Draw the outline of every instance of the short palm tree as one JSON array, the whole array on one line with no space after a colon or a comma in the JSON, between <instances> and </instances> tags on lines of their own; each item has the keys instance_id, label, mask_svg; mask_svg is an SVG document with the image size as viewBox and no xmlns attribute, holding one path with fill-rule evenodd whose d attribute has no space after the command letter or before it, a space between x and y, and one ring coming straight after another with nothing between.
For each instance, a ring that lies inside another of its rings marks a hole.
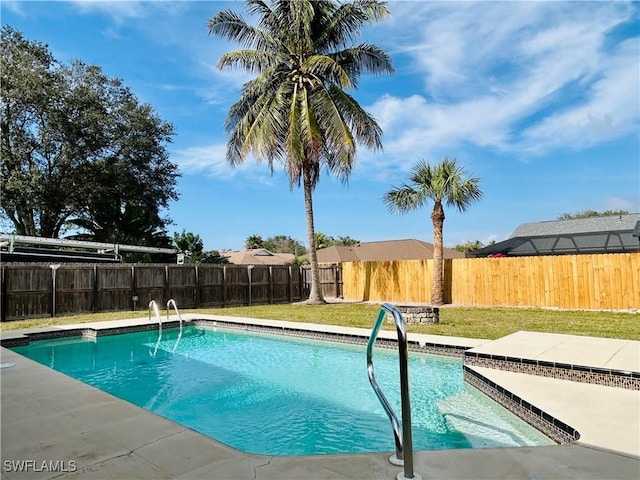
<instances>
[{"instance_id":1,"label":"short palm tree","mask_svg":"<svg viewBox=\"0 0 640 480\"><path fill-rule=\"evenodd\" d=\"M382 131L378 124L345 90L356 87L360 75L365 72L377 74L394 72L391 60L386 52L374 45L364 43L354 46L349 45L365 24L377 22L389 14L385 2L374 0L359 0L341 3L322 0L248 0L246 4L250 13L258 17L257 26L250 25L240 16L229 10L221 11L208 21L209 33L240 43L244 49L224 54L218 62L219 69L238 68L258 76L244 84L240 98L229 110L225 125L229 137L227 145L227 159L233 166L242 163L250 153L259 161L266 160L273 173L275 163L282 163L289 173L290 187L303 185L312 280L308 303L324 303L319 286L319 272L314 239L313 194L323 167L345 183L354 164L357 144L376 150L381 148Z\"/></svg>"},{"instance_id":2,"label":"short palm tree","mask_svg":"<svg viewBox=\"0 0 640 480\"><path fill-rule=\"evenodd\" d=\"M389 210L393 213L403 213L422 207L428 199L433 200L434 204L431 216L434 234L434 240L432 294L432 305L440 305L444 304L443 271L443 226L445 218L443 204L457 207L460 212L464 211L472 204L482 197L482 193L478 186L480 179L467 177L465 171L456 161L447 158L433 166L423 161L419 162L413 167L410 179L410 183L398 188L394 188L385 194L383 199Z\"/></svg>"}]
</instances>

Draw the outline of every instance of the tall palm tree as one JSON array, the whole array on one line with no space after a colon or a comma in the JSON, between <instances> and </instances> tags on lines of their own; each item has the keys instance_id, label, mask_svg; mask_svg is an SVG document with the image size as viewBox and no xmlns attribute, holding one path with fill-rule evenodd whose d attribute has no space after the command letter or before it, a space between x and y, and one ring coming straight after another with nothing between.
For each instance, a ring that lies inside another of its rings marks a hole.
<instances>
[{"instance_id":1,"label":"tall palm tree","mask_svg":"<svg viewBox=\"0 0 640 480\"><path fill-rule=\"evenodd\" d=\"M409 183L397 188L395 187L384 195L383 199L389 210L393 213L403 213L422 207L428 199L433 200L434 204L431 216L434 234L434 240L432 292L432 305L440 305L444 304L443 273L443 226L445 218L443 203L449 206L455 206L461 213L482 197L482 193L478 186L480 179L467 177L464 168L458 165L456 161L446 158L441 162L433 166L423 161L418 162L413 168Z\"/></svg>"},{"instance_id":2,"label":"tall palm tree","mask_svg":"<svg viewBox=\"0 0 640 480\"><path fill-rule=\"evenodd\" d=\"M390 14L384 2L373 0L358 0L342 3L325 0L248 0L246 4L250 13L258 17L257 25L250 25L239 15L228 9L220 12L208 21L210 34L238 42L244 49L227 53L219 59L218 69L238 68L258 76L244 84L240 98L229 110L225 125L229 137L226 156L231 165L241 164L250 153L259 161L266 160L273 173L274 164L282 163L289 174L290 187L303 185L312 279L308 303L324 303L319 286L319 272L314 239L313 194L323 167L345 183L354 164L357 144L375 150L381 149L381 127L345 90L356 87L360 75L365 72L376 74L393 73L393 67L389 55L377 46L365 43L349 45L364 25L377 22Z\"/></svg>"}]
</instances>

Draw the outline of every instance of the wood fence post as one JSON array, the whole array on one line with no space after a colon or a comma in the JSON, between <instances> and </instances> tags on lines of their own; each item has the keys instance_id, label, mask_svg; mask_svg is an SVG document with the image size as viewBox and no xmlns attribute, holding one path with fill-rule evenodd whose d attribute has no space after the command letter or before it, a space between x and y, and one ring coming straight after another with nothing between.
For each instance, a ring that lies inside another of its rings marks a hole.
<instances>
[{"instance_id":1,"label":"wood fence post","mask_svg":"<svg viewBox=\"0 0 640 480\"><path fill-rule=\"evenodd\" d=\"M56 300L57 302L56 293L56 273L57 269L61 266L58 264L56 265L50 265L50 266L52 273L52 302L51 317L55 317L56 309Z\"/></svg>"},{"instance_id":2,"label":"wood fence post","mask_svg":"<svg viewBox=\"0 0 640 480\"><path fill-rule=\"evenodd\" d=\"M169 267L165 265L165 279L164 298L162 302L164 304L166 304L170 298L170 294L171 294L170 290L169 277Z\"/></svg>"},{"instance_id":3,"label":"wood fence post","mask_svg":"<svg viewBox=\"0 0 640 480\"><path fill-rule=\"evenodd\" d=\"M196 283L195 292L195 307L198 308L200 307L200 301L201 296L199 280L199 268L197 264L195 267L195 285Z\"/></svg>"},{"instance_id":4,"label":"wood fence post","mask_svg":"<svg viewBox=\"0 0 640 480\"><path fill-rule=\"evenodd\" d=\"M0 265L0 322L4 322L6 319L6 311L7 293L5 273L5 267Z\"/></svg>"},{"instance_id":5,"label":"wood fence post","mask_svg":"<svg viewBox=\"0 0 640 480\"><path fill-rule=\"evenodd\" d=\"M130 296L132 304L132 307L135 312L136 309L136 304L139 300L137 296L136 281L135 267L133 264L131 267L131 292L130 290L131 295Z\"/></svg>"},{"instance_id":6,"label":"wood fence post","mask_svg":"<svg viewBox=\"0 0 640 480\"><path fill-rule=\"evenodd\" d=\"M228 300L227 289L227 280L228 282L227 273L227 266L223 266L223 275L222 288L223 304L223 308L227 307Z\"/></svg>"},{"instance_id":7,"label":"wood fence post","mask_svg":"<svg viewBox=\"0 0 640 480\"><path fill-rule=\"evenodd\" d=\"M269 270L268 269L269 275L269 303L273 305L273 296L274 298L273 291L273 285L272 266L268 266Z\"/></svg>"},{"instance_id":8,"label":"wood fence post","mask_svg":"<svg viewBox=\"0 0 640 480\"><path fill-rule=\"evenodd\" d=\"M98 291L97 270L97 264L94 264L93 269L93 283L92 304L92 312L95 313L97 312L97 301Z\"/></svg>"}]
</instances>

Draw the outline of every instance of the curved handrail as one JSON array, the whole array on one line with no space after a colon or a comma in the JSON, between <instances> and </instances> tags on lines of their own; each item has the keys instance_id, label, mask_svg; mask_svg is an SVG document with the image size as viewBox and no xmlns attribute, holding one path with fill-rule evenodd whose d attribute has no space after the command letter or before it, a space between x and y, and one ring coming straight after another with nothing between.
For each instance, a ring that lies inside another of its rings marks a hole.
<instances>
[{"instance_id":1,"label":"curved handrail","mask_svg":"<svg viewBox=\"0 0 640 480\"><path fill-rule=\"evenodd\" d=\"M149 321L151 321L151 312L153 311L158 321L159 327L159 334L153 353L151 354L154 358L158 349L160 342L162 334L162 321L159 312L157 304L154 299L149 302L149 309L148 313L149 317Z\"/></svg>"},{"instance_id":2,"label":"curved handrail","mask_svg":"<svg viewBox=\"0 0 640 480\"><path fill-rule=\"evenodd\" d=\"M396 449L395 458L391 457L390 462L404 466L404 478L412 479L419 476L414 476L413 467L412 435L411 428L411 416L408 375L408 352L405 323L401 313L397 308L387 303L383 303L367 345L367 368L369 380L375 392L392 424ZM402 429L400 428L397 416L375 380L372 352L375 341L383 321L388 312L393 316L396 327L398 338L402 418Z\"/></svg>"},{"instance_id":3,"label":"curved handrail","mask_svg":"<svg viewBox=\"0 0 640 480\"><path fill-rule=\"evenodd\" d=\"M177 305L174 299L169 299L166 306L167 310L167 320L169 320L169 310L171 305L173 305L174 309L175 312L179 320L179 334L173 349L174 353L180 340L182 335L183 327L183 321L181 316L178 310Z\"/></svg>"}]
</instances>

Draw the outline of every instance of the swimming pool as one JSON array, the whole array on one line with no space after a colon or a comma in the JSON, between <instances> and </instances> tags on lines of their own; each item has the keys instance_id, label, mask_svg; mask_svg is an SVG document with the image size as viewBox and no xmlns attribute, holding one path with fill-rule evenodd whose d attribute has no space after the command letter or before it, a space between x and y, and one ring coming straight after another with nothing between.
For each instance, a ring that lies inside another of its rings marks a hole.
<instances>
[{"instance_id":1,"label":"swimming pool","mask_svg":"<svg viewBox=\"0 0 640 480\"><path fill-rule=\"evenodd\" d=\"M179 338L178 329L164 330L160 342L156 331L97 337L93 339L79 337L31 342L29 346L12 348L17 352L66 374L198 431L245 452L269 455L294 455L394 451L394 444L390 424L367 380L365 347L361 346L204 327L186 327ZM464 382L460 359L411 352L409 370L411 386L414 449L434 449L555 444L547 438ZM397 352L376 348L376 377L394 407L399 411L398 384Z\"/></svg>"}]
</instances>

